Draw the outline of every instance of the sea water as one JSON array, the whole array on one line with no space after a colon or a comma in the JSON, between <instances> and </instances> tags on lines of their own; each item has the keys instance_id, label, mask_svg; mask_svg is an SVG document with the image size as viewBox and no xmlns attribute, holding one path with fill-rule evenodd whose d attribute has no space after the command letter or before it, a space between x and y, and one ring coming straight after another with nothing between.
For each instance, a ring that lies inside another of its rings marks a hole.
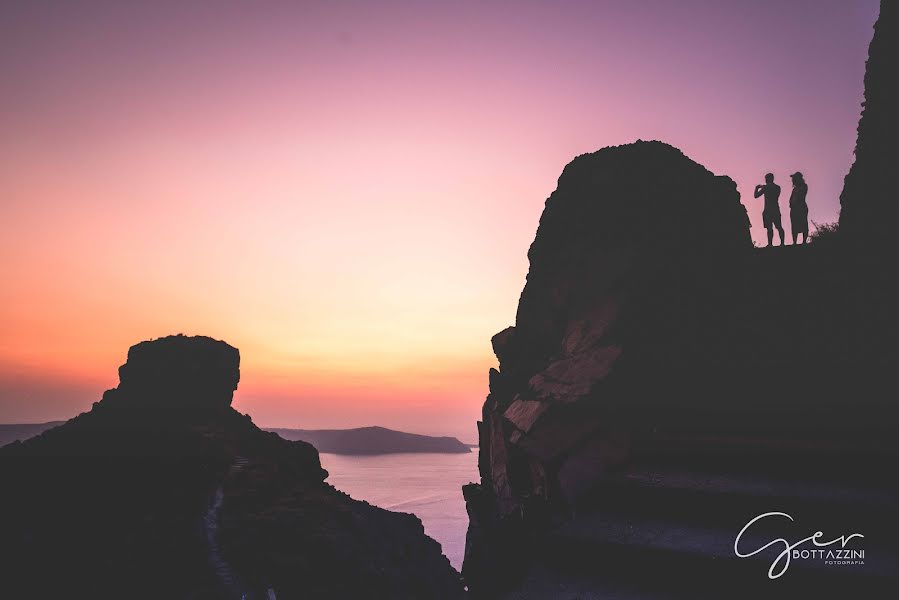
<instances>
[{"instance_id":1,"label":"sea water","mask_svg":"<svg viewBox=\"0 0 899 600\"><path fill-rule=\"evenodd\" d=\"M355 498L392 511L413 513L422 521L426 534L440 543L444 553L456 569L461 569L468 521L461 489L464 484L478 480L477 463L477 448L470 453L453 454L419 453L354 456L327 454L320 454L322 466L329 471L328 483Z\"/></svg>"}]
</instances>

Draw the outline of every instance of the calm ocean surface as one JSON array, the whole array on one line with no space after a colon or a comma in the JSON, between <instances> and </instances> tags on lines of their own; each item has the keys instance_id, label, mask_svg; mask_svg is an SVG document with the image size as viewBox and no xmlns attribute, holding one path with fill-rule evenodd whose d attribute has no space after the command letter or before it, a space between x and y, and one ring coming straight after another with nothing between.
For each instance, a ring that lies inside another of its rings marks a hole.
<instances>
[{"instance_id":1,"label":"calm ocean surface","mask_svg":"<svg viewBox=\"0 0 899 600\"><path fill-rule=\"evenodd\" d=\"M321 465L330 472L327 482L355 498L392 511L413 513L421 519L426 533L440 543L444 553L456 569L460 569L464 553L465 537L468 521L461 489L463 484L478 481L477 464L477 448L468 454L435 454L425 453L395 454L372 456L350 456L321 453Z\"/></svg>"}]
</instances>

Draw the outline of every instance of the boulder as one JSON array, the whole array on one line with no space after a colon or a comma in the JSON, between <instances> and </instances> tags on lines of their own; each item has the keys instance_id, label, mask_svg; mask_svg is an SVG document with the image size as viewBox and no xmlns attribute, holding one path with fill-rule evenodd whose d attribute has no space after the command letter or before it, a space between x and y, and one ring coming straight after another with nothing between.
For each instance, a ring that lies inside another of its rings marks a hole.
<instances>
[{"instance_id":1,"label":"boulder","mask_svg":"<svg viewBox=\"0 0 899 600\"><path fill-rule=\"evenodd\" d=\"M229 408L240 378L240 356L238 350L226 343L209 337L174 335L136 344L129 349L126 363L119 368L118 396L130 402L148 404L163 409L180 409L219 410Z\"/></svg>"},{"instance_id":2,"label":"boulder","mask_svg":"<svg viewBox=\"0 0 899 600\"><path fill-rule=\"evenodd\" d=\"M524 432L528 432L533 426L537 420L551 405L546 402L531 400L524 400L517 396L504 414L505 418L515 425L518 429Z\"/></svg>"}]
</instances>

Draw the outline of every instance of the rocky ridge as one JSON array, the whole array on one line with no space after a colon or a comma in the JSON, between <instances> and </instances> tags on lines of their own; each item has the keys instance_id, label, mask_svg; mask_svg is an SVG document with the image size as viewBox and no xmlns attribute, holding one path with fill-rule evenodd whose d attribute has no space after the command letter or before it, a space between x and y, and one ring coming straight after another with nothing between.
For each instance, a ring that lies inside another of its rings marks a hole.
<instances>
[{"instance_id":1,"label":"rocky ridge","mask_svg":"<svg viewBox=\"0 0 899 600\"><path fill-rule=\"evenodd\" d=\"M305 442L289 441L260 429L230 406L239 378L238 349L211 338L178 336L139 343L130 349L127 362L120 368L120 383L86 413L30 439L0 448L0 476L5 483L0 505L0 558L4 565L4 593L15 597L170 598L265 598L271 589L280 598L422 598L456 598L464 594L459 577L415 516L391 512L355 500L328 485L315 448Z\"/></svg>"}]
</instances>

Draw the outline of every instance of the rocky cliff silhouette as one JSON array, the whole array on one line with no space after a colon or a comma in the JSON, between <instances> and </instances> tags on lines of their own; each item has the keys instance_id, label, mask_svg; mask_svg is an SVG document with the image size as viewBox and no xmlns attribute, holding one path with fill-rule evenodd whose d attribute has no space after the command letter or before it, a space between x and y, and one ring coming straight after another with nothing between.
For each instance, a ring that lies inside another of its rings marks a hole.
<instances>
[{"instance_id":1,"label":"rocky cliff silhouette","mask_svg":"<svg viewBox=\"0 0 899 600\"><path fill-rule=\"evenodd\" d=\"M605 597L640 598L877 597L877 590L896 585L895 512L899 506L894 466L899 450L895 434L896 270L886 271L885 247L895 247L895 205L885 179L885 164L895 162L883 129L895 122L894 107L880 103L895 90L896 69L891 69L895 6L881 13L866 76L868 105L859 132L857 159L844 190L840 233L831 243L762 251L751 248L746 217L731 179L713 175L674 148L658 142L639 142L577 157L565 169L548 201L529 254L530 268L514 324L492 338L500 369L490 370L490 389L479 425L481 482L464 488L470 520L463 575L475 596L488 598ZM776 585L765 575L779 548L744 559L734 555L735 536L750 519L769 510L789 513L797 522L766 524L757 535L800 539L822 529L827 538L862 531L866 564L825 566L820 561L796 560ZM878 243L864 243L877 230Z\"/></svg>"},{"instance_id":2,"label":"rocky cliff silhouette","mask_svg":"<svg viewBox=\"0 0 899 600\"><path fill-rule=\"evenodd\" d=\"M266 598L270 589L280 598L456 598L463 594L459 577L415 516L386 511L355 500L324 483L327 476L313 446L263 431L229 405L239 380L239 352L228 344L205 337L173 336L134 345L119 372L121 382L89 411L38 436L0 448L0 559L3 565L2 596L20 598Z\"/></svg>"},{"instance_id":3,"label":"rocky cliff silhouette","mask_svg":"<svg viewBox=\"0 0 899 600\"><path fill-rule=\"evenodd\" d=\"M858 127L858 137L855 152L856 159L845 179L841 199L840 232L857 245L867 247L866 253L869 257L888 261L895 267L899 251L896 244L895 228L899 214L899 203L896 199L895 167L899 159L896 140L899 129L899 116L896 109L899 99L895 74L899 68L899 19L896 14L899 9L895 2L882 2L880 15L870 47L866 68L863 110Z\"/></svg>"}]
</instances>

